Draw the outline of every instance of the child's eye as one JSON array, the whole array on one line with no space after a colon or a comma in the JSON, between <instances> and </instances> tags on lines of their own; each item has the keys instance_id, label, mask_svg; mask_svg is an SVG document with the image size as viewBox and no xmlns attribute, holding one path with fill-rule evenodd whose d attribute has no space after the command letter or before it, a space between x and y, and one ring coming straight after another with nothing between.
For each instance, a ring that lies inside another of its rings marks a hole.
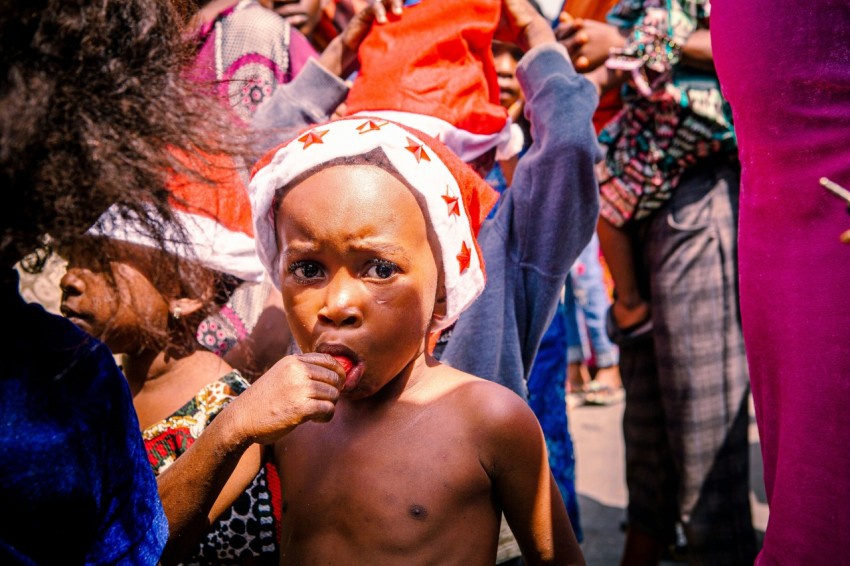
<instances>
[{"instance_id":1,"label":"child's eye","mask_svg":"<svg viewBox=\"0 0 850 566\"><path fill-rule=\"evenodd\" d=\"M298 261L289 265L288 270L295 278L302 281L315 279L322 276L322 268L318 263L310 261Z\"/></svg>"},{"instance_id":2,"label":"child's eye","mask_svg":"<svg viewBox=\"0 0 850 566\"><path fill-rule=\"evenodd\" d=\"M367 277L385 280L400 272L400 268L392 262L385 260L377 259L372 261L366 272L366 277Z\"/></svg>"}]
</instances>

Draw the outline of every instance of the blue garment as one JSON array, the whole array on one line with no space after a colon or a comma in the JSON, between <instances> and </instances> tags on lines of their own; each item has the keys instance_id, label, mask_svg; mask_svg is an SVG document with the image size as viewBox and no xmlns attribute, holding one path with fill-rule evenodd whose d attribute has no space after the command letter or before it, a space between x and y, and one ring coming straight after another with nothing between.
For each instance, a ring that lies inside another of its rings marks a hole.
<instances>
[{"instance_id":1,"label":"blue garment","mask_svg":"<svg viewBox=\"0 0 850 566\"><path fill-rule=\"evenodd\" d=\"M0 564L157 564L167 539L168 529L154 477L147 459L127 383L106 346L86 335L69 321L46 312L40 306L26 304L19 295L17 273L6 268L0 274L0 300L5 326L11 331L0 345L0 504Z\"/></svg>"},{"instance_id":2,"label":"blue garment","mask_svg":"<svg viewBox=\"0 0 850 566\"><path fill-rule=\"evenodd\" d=\"M574 70L562 45L552 44L535 47L524 55L517 67L517 78L526 98L525 113L532 127L532 145L517 165L511 187L503 193L494 218L484 221L478 239L487 269L487 283L482 295L459 317L440 361L457 369L504 385L527 398L527 380L540 342L557 306L568 271L595 231L598 212L598 190L593 164L600 155L591 119L599 99L591 83Z\"/></svg>"},{"instance_id":3,"label":"blue garment","mask_svg":"<svg viewBox=\"0 0 850 566\"><path fill-rule=\"evenodd\" d=\"M565 304L567 321L568 363L583 362L589 360L592 354L596 368L606 368L619 364L619 351L609 338L606 329L605 319L610 302L604 283L602 267L599 257L599 237L595 234L570 270L565 289Z\"/></svg>"},{"instance_id":4,"label":"blue garment","mask_svg":"<svg viewBox=\"0 0 850 566\"><path fill-rule=\"evenodd\" d=\"M575 487L575 461L573 444L569 433L565 397L565 380L567 361L566 355L567 345L567 318L563 303L558 306L554 317L543 337L528 381L529 403L541 425L547 446L549 464L566 506L573 529L579 542L584 540L579 518L578 502Z\"/></svg>"}]
</instances>

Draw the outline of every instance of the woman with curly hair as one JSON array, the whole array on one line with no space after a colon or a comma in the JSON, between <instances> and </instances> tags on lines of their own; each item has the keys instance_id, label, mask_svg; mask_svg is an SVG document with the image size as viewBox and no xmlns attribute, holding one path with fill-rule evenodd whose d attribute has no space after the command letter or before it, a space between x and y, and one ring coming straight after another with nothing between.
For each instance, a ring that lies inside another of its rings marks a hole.
<instances>
[{"instance_id":1,"label":"woman with curly hair","mask_svg":"<svg viewBox=\"0 0 850 566\"><path fill-rule=\"evenodd\" d=\"M6 202L0 211L2 221L0 282L3 319L10 332L0 346L0 431L0 498L5 512L0 520L0 563L157 563L169 532L143 445L128 386L107 348L66 321L22 300L14 264L19 261L36 271L49 253L48 245L72 245L112 204L120 204L128 214L138 214L144 231L160 245L185 238L169 207L165 180L169 172L182 170L178 157L181 153L223 154L242 145L222 104L206 98L182 74L187 59L180 37L180 17L170 3L153 0L15 0L5 4L0 17L0 176ZM151 207L160 213L153 216L142 214ZM57 525L47 533L44 524Z\"/></svg>"}]
</instances>

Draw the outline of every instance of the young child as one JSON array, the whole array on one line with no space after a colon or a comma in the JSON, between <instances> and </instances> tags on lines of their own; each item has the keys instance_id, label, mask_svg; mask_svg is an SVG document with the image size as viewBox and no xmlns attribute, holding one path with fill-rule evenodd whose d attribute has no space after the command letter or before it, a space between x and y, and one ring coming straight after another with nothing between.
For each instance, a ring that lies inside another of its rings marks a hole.
<instances>
[{"instance_id":1,"label":"young child","mask_svg":"<svg viewBox=\"0 0 850 566\"><path fill-rule=\"evenodd\" d=\"M582 557L546 459L545 443L536 418L523 400L503 387L440 364L426 352L428 334L450 326L483 289L484 271L474 234L492 202L491 189L467 166L437 141L391 122L356 117L316 126L259 162L251 187L259 254L281 292L294 337L302 351L328 354L340 364L345 375L330 423L305 423L275 443L275 453L282 480L283 504L282 558L298 562L365 562L446 563L447 553L455 563L494 563L502 511L506 515L528 563L583 563Z\"/></svg>"},{"instance_id":2,"label":"young child","mask_svg":"<svg viewBox=\"0 0 850 566\"><path fill-rule=\"evenodd\" d=\"M187 449L228 402L247 388L247 381L218 356L200 346L195 335L198 323L225 303L238 283L261 280L262 266L256 257L247 193L234 168L228 170L225 162L208 176L221 182L212 187L179 175L171 177L170 186L176 216L188 238L186 246L166 242L165 252L141 227L135 216L113 205L88 232L89 239L70 252L68 271L62 281L62 313L86 332L102 340L116 354L124 354L123 369L131 390L150 465L157 476L163 472ZM277 562L276 534L269 485L261 460L260 445L249 448L216 499L203 509L203 520L174 536L183 523L175 518L175 508L199 504L163 491L163 503L172 528L164 559L187 559L205 561L256 559ZM245 530L246 517L257 526Z\"/></svg>"},{"instance_id":3,"label":"young child","mask_svg":"<svg viewBox=\"0 0 850 566\"><path fill-rule=\"evenodd\" d=\"M524 378L570 265L591 234L598 208L592 165L596 148L590 120L596 101L592 86L574 73L563 49L556 45L549 25L538 16L528 18L527 3L507 2L503 7L515 38L519 37L527 54L517 72L529 102L529 115L544 143L533 147L518 168L516 191L511 190L495 221L482 226L483 252L496 269L491 271L490 284L481 299L490 298L482 308L480 300L464 314L450 342L453 363L484 370L524 392ZM310 420L327 421L333 416L344 367L328 354L311 353L284 358L223 411L159 482L172 484L188 497L203 499L227 474L227 469L252 442L275 443L301 424ZM263 107L288 120L273 122L277 127L295 127L314 114L314 102L324 99L329 88L315 88L300 106L298 96L282 97L282 103ZM293 147L303 147L306 154L323 147L331 140L321 127L299 136ZM530 524L527 515L517 520L515 499L510 510L504 509L522 535L528 561L535 562L528 544ZM500 408L488 407L475 421L498 427L506 415ZM359 118L363 139L384 129L383 120ZM379 393L361 401L370 403L391 398L385 409L409 407L392 401L391 387L383 387ZM404 153L429 164L433 154L413 143ZM307 75L303 72L293 83L284 86L274 95L294 93ZM449 199L437 201L446 213L453 211L456 201L443 190L439 193ZM314 278L314 265L302 265L293 270ZM451 251L453 264L467 256L458 242L459 249ZM290 496L300 489L294 480L287 483ZM454 525L455 518L439 516L442 523ZM504 484L491 483L487 489L502 491ZM361 459L375 458L367 445ZM279 454L290 453L294 446L280 446ZM487 207L481 205L473 217L479 219ZM335 492L343 503L350 501L348 495ZM326 210L314 205L315 214L324 215ZM359 482L350 492L364 491ZM435 518L436 508L430 507L431 523ZM278 189L275 170L270 179ZM457 206L457 214L464 214L466 207ZM372 266L375 276L384 267ZM352 152L358 153L360 145L352 144ZM271 195L264 210L271 211ZM277 246L273 234L268 246ZM423 465L431 465L429 458L422 458ZM457 429L467 431L472 422ZM496 346L482 348L485 341ZM284 540L294 536L291 528ZM410 391L419 392L424 388L417 386ZM495 408L501 416L489 414ZM436 432L446 433L442 425ZM294 502L284 504L292 510ZM348 557L340 552L340 561Z\"/></svg>"}]
</instances>

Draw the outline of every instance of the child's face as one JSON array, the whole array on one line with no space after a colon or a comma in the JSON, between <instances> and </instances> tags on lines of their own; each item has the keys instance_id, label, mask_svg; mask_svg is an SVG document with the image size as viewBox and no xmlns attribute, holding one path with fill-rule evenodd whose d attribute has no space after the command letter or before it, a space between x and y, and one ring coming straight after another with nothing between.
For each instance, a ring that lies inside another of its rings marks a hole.
<instances>
[{"instance_id":1,"label":"child's face","mask_svg":"<svg viewBox=\"0 0 850 566\"><path fill-rule=\"evenodd\" d=\"M319 0L261 0L260 3L267 8L275 11L308 38L311 37L321 16L322 10L322 2Z\"/></svg>"},{"instance_id":2,"label":"child's face","mask_svg":"<svg viewBox=\"0 0 850 566\"><path fill-rule=\"evenodd\" d=\"M61 312L84 331L102 340L115 353L135 353L147 343L144 337L165 333L169 314L169 303L152 282L155 273L163 271L163 266L154 260L155 255L145 248L101 239L91 239L86 246L76 246L70 254L67 272L60 282L62 291ZM108 246L110 261L104 261L101 254L92 252L92 246Z\"/></svg>"},{"instance_id":3,"label":"child's face","mask_svg":"<svg viewBox=\"0 0 850 566\"><path fill-rule=\"evenodd\" d=\"M316 351L346 358L342 362L347 371L343 393L354 399L371 396L398 375L424 351L424 340L434 311L438 278L438 264L429 242L425 218L411 191L393 176L380 168L366 165L343 165L322 170L290 189L283 198L277 213L276 232L281 250L280 277L284 305L294 337L304 352Z\"/></svg>"},{"instance_id":4,"label":"child's face","mask_svg":"<svg viewBox=\"0 0 850 566\"><path fill-rule=\"evenodd\" d=\"M500 104L505 108L510 109L513 104L517 102L521 96L521 89L516 74L517 61L508 49L498 50L494 55L494 63L498 78L498 83L500 91Z\"/></svg>"}]
</instances>

